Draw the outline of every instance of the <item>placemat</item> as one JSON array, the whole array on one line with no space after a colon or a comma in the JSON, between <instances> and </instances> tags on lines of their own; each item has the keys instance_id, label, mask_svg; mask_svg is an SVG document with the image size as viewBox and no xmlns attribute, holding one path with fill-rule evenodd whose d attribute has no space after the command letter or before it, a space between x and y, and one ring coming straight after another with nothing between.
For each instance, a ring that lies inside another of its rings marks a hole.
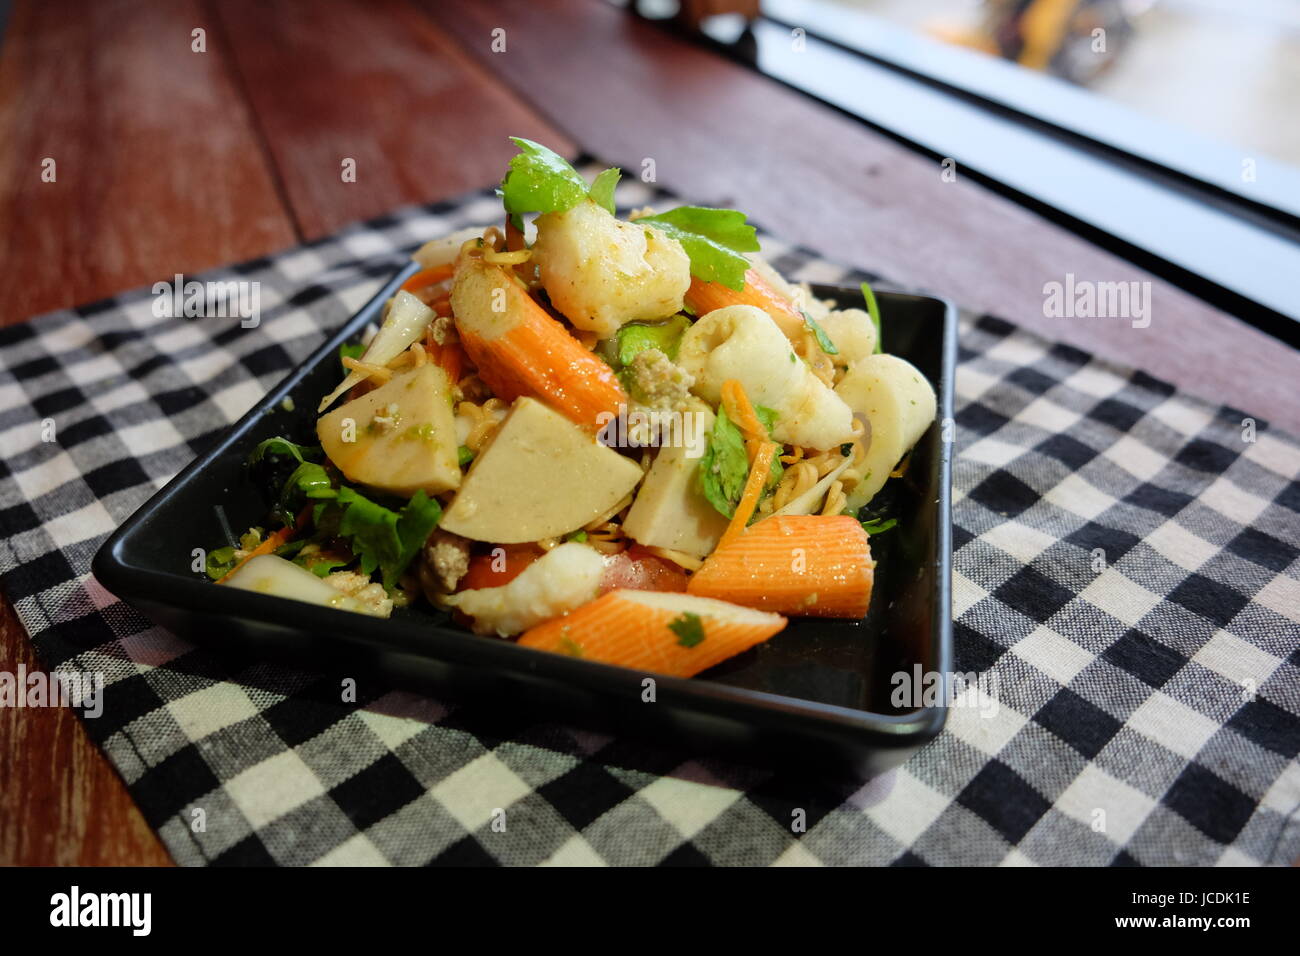
<instances>
[{"instance_id":1,"label":"placemat","mask_svg":"<svg viewBox=\"0 0 1300 956\"><path fill-rule=\"evenodd\" d=\"M556 723L513 724L485 704L459 706L362 683L356 703L341 702L338 677L231 659L173 637L106 592L88 573L92 555L111 531L372 295L418 243L464 225L497 220L500 203L487 191L452 202L405 210L286 252L186 279L260 282L261 323L243 329L238 319L157 317L149 287L0 330L0 580L50 672L104 675L103 714L83 721L179 864L1288 864L1300 857L1300 443L1260 420L1180 394L1168 384L1043 339L993 317L962 313L954 475L956 671L982 677L952 708L945 732L900 768L866 784L759 770ZM827 283L870 278L764 236L765 251L786 274ZM619 187L625 208L664 200L635 180Z\"/></svg>"}]
</instances>

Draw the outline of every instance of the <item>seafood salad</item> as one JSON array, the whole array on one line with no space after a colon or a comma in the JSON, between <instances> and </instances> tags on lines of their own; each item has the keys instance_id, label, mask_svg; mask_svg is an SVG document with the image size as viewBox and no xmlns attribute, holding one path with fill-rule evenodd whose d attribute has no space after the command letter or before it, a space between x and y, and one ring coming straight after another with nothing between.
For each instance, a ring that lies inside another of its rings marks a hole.
<instances>
[{"instance_id":1,"label":"seafood salad","mask_svg":"<svg viewBox=\"0 0 1300 956\"><path fill-rule=\"evenodd\" d=\"M247 472L269 501L265 523L208 555L208 574L215 582L385 618L401 607L427 604L479 636L659 674L693 676L774 636L793 615L863 619L871 598L874 570L870 537L887 531L893 521L863 514L936 417L936 392L915 366L883 351L878 306L865 284L861 308L838 308L782 277L762 258L754 230L739 211L689 206L615 214L616 168L603 171L590 183L563 158L537 143L515 138L518 149L501 184L502 221L431 240L413 254L419 268L387 303L380 326L340 350L339 384L320 399L315 434L270 438L252 452Z\"/></svg>"}]
</instances>

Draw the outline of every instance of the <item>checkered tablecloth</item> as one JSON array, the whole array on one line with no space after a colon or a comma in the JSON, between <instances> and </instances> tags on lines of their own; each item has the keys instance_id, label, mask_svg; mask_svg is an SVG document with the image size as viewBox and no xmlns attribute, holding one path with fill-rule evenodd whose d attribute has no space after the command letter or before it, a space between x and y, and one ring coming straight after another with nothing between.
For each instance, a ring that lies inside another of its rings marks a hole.
<instances>
[{"instance_id":1,"label":"checkered tablecloth","mask_svg":"<svg viewBox=\"0 0 1300 956\"><path fill-rule=\"evenodd\" d=\"M988 678L952 709L946 731L899 769L865 784L747 768L571 726L508 723L487 704L458 706L362 683L356 703L340 702L339 677L233 660L174 638L110 595L89 575L90 559L108 534L373 294L415 244L455 227L497 219L499 203L487 193L359 224L323 241L196 278L260 281L263 315L255 330L233 320L156 318L148 288L0 330L0 579L50 671L106 674L103 714L84 723L178 863L1049 864L1289 863L1300 857L1300 482L1300 443L1243 413L1187 397L1151 377L1046 341L989 316L963 315L957 394L954 508L956 669ZM859 275L768 239L764 247L782 270L816 281L858 280ZM639 183L624 184L619 201L632 207L655 199Z\"/></svg>"}]
</instances>

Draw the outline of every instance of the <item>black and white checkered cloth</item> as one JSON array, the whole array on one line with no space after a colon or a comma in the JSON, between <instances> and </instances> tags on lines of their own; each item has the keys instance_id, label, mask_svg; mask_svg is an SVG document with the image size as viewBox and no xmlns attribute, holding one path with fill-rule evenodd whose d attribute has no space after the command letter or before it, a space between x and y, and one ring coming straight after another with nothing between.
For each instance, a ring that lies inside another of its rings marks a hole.
<instances>
[{"instance_id":1,"label":"black and white checkered cloth","mask_svg":"<svg viewBox=\"0 0 1300 956\"><path fill-rule=\"evenodd\" d=\"M357 703L341 703L338 677L231 660L173 637L109 594L89 575L90 559L109 533L374 293L417 243L462 225L496 221L499 204L490 194L402 212L285 253L194 278L260 281L263 320L252 330L233 320L155 318L148 288L0 330L0 580L50 671L105 674L104 713L85 723L178 863L533 864L1289 864L1300 856L1300 444L1242 413L1183 396L1166 384L984 317L964 315L956 413L954 602L957 670L986 677L953 707L945 732L898 770L865 784L768 773L562 725L505 723L487 704L459 707L361 682ZM764 247L781 268L812 281L857 280L860 276L767 239ZM655 198L630 182L619 200L635 206Z\"/></svg>"}]
</instances>

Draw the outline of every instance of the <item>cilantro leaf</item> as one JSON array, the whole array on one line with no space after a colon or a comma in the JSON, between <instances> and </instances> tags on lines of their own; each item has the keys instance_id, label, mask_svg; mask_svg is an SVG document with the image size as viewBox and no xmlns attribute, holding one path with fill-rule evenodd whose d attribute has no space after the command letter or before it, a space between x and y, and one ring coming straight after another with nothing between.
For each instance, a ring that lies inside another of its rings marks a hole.
<instances>
[{"instance_id":1,"label":"cilantro leaf","mask_svg":"<svg viewBox=\"0 0 1300 956\"><path fill-rule=\"evenodd\" d=\"M743 436L737 426L729 418L723 405L718 410L705 452L698 465L701 489L707 499L719 513L728 518L732 517L742 495L750 467ZM765 492L773 489L780 480L784 470L779 460L774 457L765 485ZM770 433L777 414L769 408L758 406L754 410L760 421Z\"/></svg>"},{"instance_id":2,"label":"cilantro leaf","mask_svg":"<svg viewBox=\"0 0 1300 956\"><path fill-rule=\"evenodd\" d=\"M839 350L821 326L806 312L801 312L806 326L814 335L820 349L828 355L839 355Z\"/></svg>"},{"instance_id":3,"label":"cilantro leaf","mask_svg":"<svg viewBox=\"0 0 1300 956\"><path fill-rule=\"evenodd\" d=\"M692 612L684 612L681 616L670 622L668 626L677 636L679 645L689 648L697 646L705 640L705 633L701 616Z\"/></svg>"},{"instance_id":4,"label":"cilantro leaf","mask_svg":"<svg viewBox=\"0 0 1300 956\"><path fill-rule=\"evenodd\" d=\"M510 160L509 169L499 189L506 212L521 225L517 218L525 213L543 213L569 210L588 196L588 186L584 179L565 159L541 144L519 137L510 137L521 152Z\"/></svg>"},{"instance_id":5,"label":"cilantro leaf","mask_svg":"<svg viewBox=\"0 0 1300 956\"><path fill-rule=\"evenodd\" d=\"M372 501L345 485L334 492L334 504L341 510L336 533L347 540L353 553L360 561L360 571L367 576L379 570L385 589L392 591L398 580L441 519L441 506L421 490L398 512ZM317 508L317 522L325 516Z\"/></svg>"},{"instance_id":6,"label":"cilantro leaf","mask_svg":"<svg viewBox=\"0 0 1300 956\"><path fill-rule=\"evenodd\" d=\"M735 210L690 206L682 206L664 213L637 219L637 223L653 226L680 242L690 258L690 273L703 281L716 281L734 290L743 288L744 276L751 264L742 253L759 250L754 228L746 223L746 215Z\"/></svg>"},{"instance_id":7,"label":"cilantro leaf","mask_svg":"<svg viewBox=\"0 0 1300 956\"><path fill-rule=\"evenodd\" d=\"M874 294L869 284L865 281L860 284L861 291L867 306L868 311L875 328L876 336L874 352L878 354L882 352L882 335L881 314Z\"/></svg>"},{"instance_id":8,"label":"cilantro leaf","mask_svg":"<svg viewBox=\"0 0 1300 956\"><path fill-rule=\"evenodd\" d=\"M618 168L606 169L598 175L590 188L581 174L563 157L541 144L519 137L510 137L521 152L510 160L509 169L498 190L506 212L518 229L523 227L522 215L528 213L565 212L588 198L614 214L614 189L622 174Z\"/></svg>"},{"instance_id":9,"label":"cilantro leaf","mask_svg":"<svg viewBox=\"0 0 1300 956\"><path fill-rule=\"evenodd\" d=\"M701 487L706 498L719 513L728 518L732 516L742 493L748 472L748 460L741 431L728 419L725 407L719 407L705 452L698 465Z\"/></svg>"},{"instance_id":10,"label":"cilantro leaf","mask_svg":"<svg viewBox=\"0 0 1300 956\"><path fill-rule=\"evenodd\" d=\"M616 211L614 199L615 188L621 176L621 170L616 167L611 167L598 174L590 187L589 194L590 198L613 215Z\"/></svg>"}]
</instances>

